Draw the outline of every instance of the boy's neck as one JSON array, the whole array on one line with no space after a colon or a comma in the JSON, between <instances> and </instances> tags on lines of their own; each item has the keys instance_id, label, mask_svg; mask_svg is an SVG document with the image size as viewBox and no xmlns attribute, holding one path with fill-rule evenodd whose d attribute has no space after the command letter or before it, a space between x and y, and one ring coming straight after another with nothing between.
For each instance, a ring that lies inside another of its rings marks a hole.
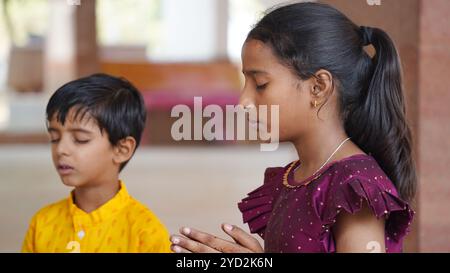
<instances>
[{"instance_id":1,"label":"boy's neck","mask_svg":"<svg viewBox=\"0 0 450 273\"><path fill-rule=\"evenodd\" d=\"M100 185L80 187L76 187L73 192L74 203L78 206L77 207L86 212L89 213L97 209L106 203L110 200L117 194L120 189L120 183L117 179L115 183L108 183Z\"/></svg>"}]
</instances>

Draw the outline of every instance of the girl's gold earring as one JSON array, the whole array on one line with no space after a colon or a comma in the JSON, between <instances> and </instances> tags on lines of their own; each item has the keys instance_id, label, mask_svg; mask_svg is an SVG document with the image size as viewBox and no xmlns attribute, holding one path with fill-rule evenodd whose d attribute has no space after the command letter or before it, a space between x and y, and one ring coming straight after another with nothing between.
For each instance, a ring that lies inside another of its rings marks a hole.
<instances>
[{"instance_id":1,"label":"girl's gold earring","mask_svg":"<svg viewBox=\"0 0 450 273\"><path fill-rule=\"evenodd\" d=\"M314 100L314 103L312 103L315 109L317 106L317 100Z\"/></svg>"}]
</instances>

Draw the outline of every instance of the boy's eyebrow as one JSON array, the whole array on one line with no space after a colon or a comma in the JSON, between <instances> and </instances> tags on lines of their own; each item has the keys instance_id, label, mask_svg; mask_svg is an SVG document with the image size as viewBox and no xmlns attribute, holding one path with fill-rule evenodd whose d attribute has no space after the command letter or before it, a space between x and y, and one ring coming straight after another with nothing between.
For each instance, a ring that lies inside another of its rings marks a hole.
<instances>
[{"instance_id":1,"label":"boy's eyebrow","mask_svg":"<svg viewBox=\"0 0 450 273\"><path fill-rule=\"evenodd\" d=\"M92 132L88 130L82 128L74 127L76 128L72 128L68 129L68 131L73 132L79 132L83 133L92 134ZM49 132L58 132L60 131L52 127L50 127L46 130Z\"/></svg>"},{"instance_id":2,"label":"boy's eyebrow","mask_svg":"<svg viewBox=\"0 0 450 273\"><path fill-rule=\"evenodd\" d=\"M92 134L92 131L87 130L82 128L77 128L78 127L74 128L70 128L69 131L72 132L78 132Z\"/></svg>"}]
</instances>

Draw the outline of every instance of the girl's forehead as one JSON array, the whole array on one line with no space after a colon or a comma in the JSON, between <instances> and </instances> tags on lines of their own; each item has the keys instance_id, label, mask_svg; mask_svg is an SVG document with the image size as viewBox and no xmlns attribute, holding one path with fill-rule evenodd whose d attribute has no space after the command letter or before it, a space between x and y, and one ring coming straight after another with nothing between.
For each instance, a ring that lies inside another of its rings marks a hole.
<instances>
[{"instance_id":1,"label":"girl's forehead","mask_svg":"<svg viewBox=\"0 0 450 273\"><path fill-rule=\"evenodd\" d=\"M244 43L242 50L242 58L245 59L250 59L259 58L263 55L271 55L274 57L272 53L272 51L270 47L261 41L253 39L250 39Z\"/></svg>"},{"instance_id":2,"label":"girl's forehead","mask_svg":"<svg viewBox=\"0 0 450 273\"><path fill-rule=\"evenodd\" d=\"M281 64L279 60L273 52L272 48L268 45L258 40L251 39L251 40L246 41L242 49L242 61L244 68L248 70L253 69L261 68L270 69L275 68Z\"/></svg>"}]
</instances>

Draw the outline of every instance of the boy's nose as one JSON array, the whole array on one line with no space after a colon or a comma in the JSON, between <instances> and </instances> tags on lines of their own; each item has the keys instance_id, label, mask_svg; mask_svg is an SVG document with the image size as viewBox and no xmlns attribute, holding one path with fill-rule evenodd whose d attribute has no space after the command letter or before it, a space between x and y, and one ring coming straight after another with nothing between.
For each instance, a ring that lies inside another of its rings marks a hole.
<instances>
[{"instance_id":1,"label":"boy's nose","mask_svg":"<svg viewBox=\"0 0 450 273\"><path fill-rule=\"evenodd\" d=\"M66 140L61 139L57 144L56 148L56 152L58 156L67 155L71 154L70 153L70 148Z\"/></svg>"}]
</instances>

